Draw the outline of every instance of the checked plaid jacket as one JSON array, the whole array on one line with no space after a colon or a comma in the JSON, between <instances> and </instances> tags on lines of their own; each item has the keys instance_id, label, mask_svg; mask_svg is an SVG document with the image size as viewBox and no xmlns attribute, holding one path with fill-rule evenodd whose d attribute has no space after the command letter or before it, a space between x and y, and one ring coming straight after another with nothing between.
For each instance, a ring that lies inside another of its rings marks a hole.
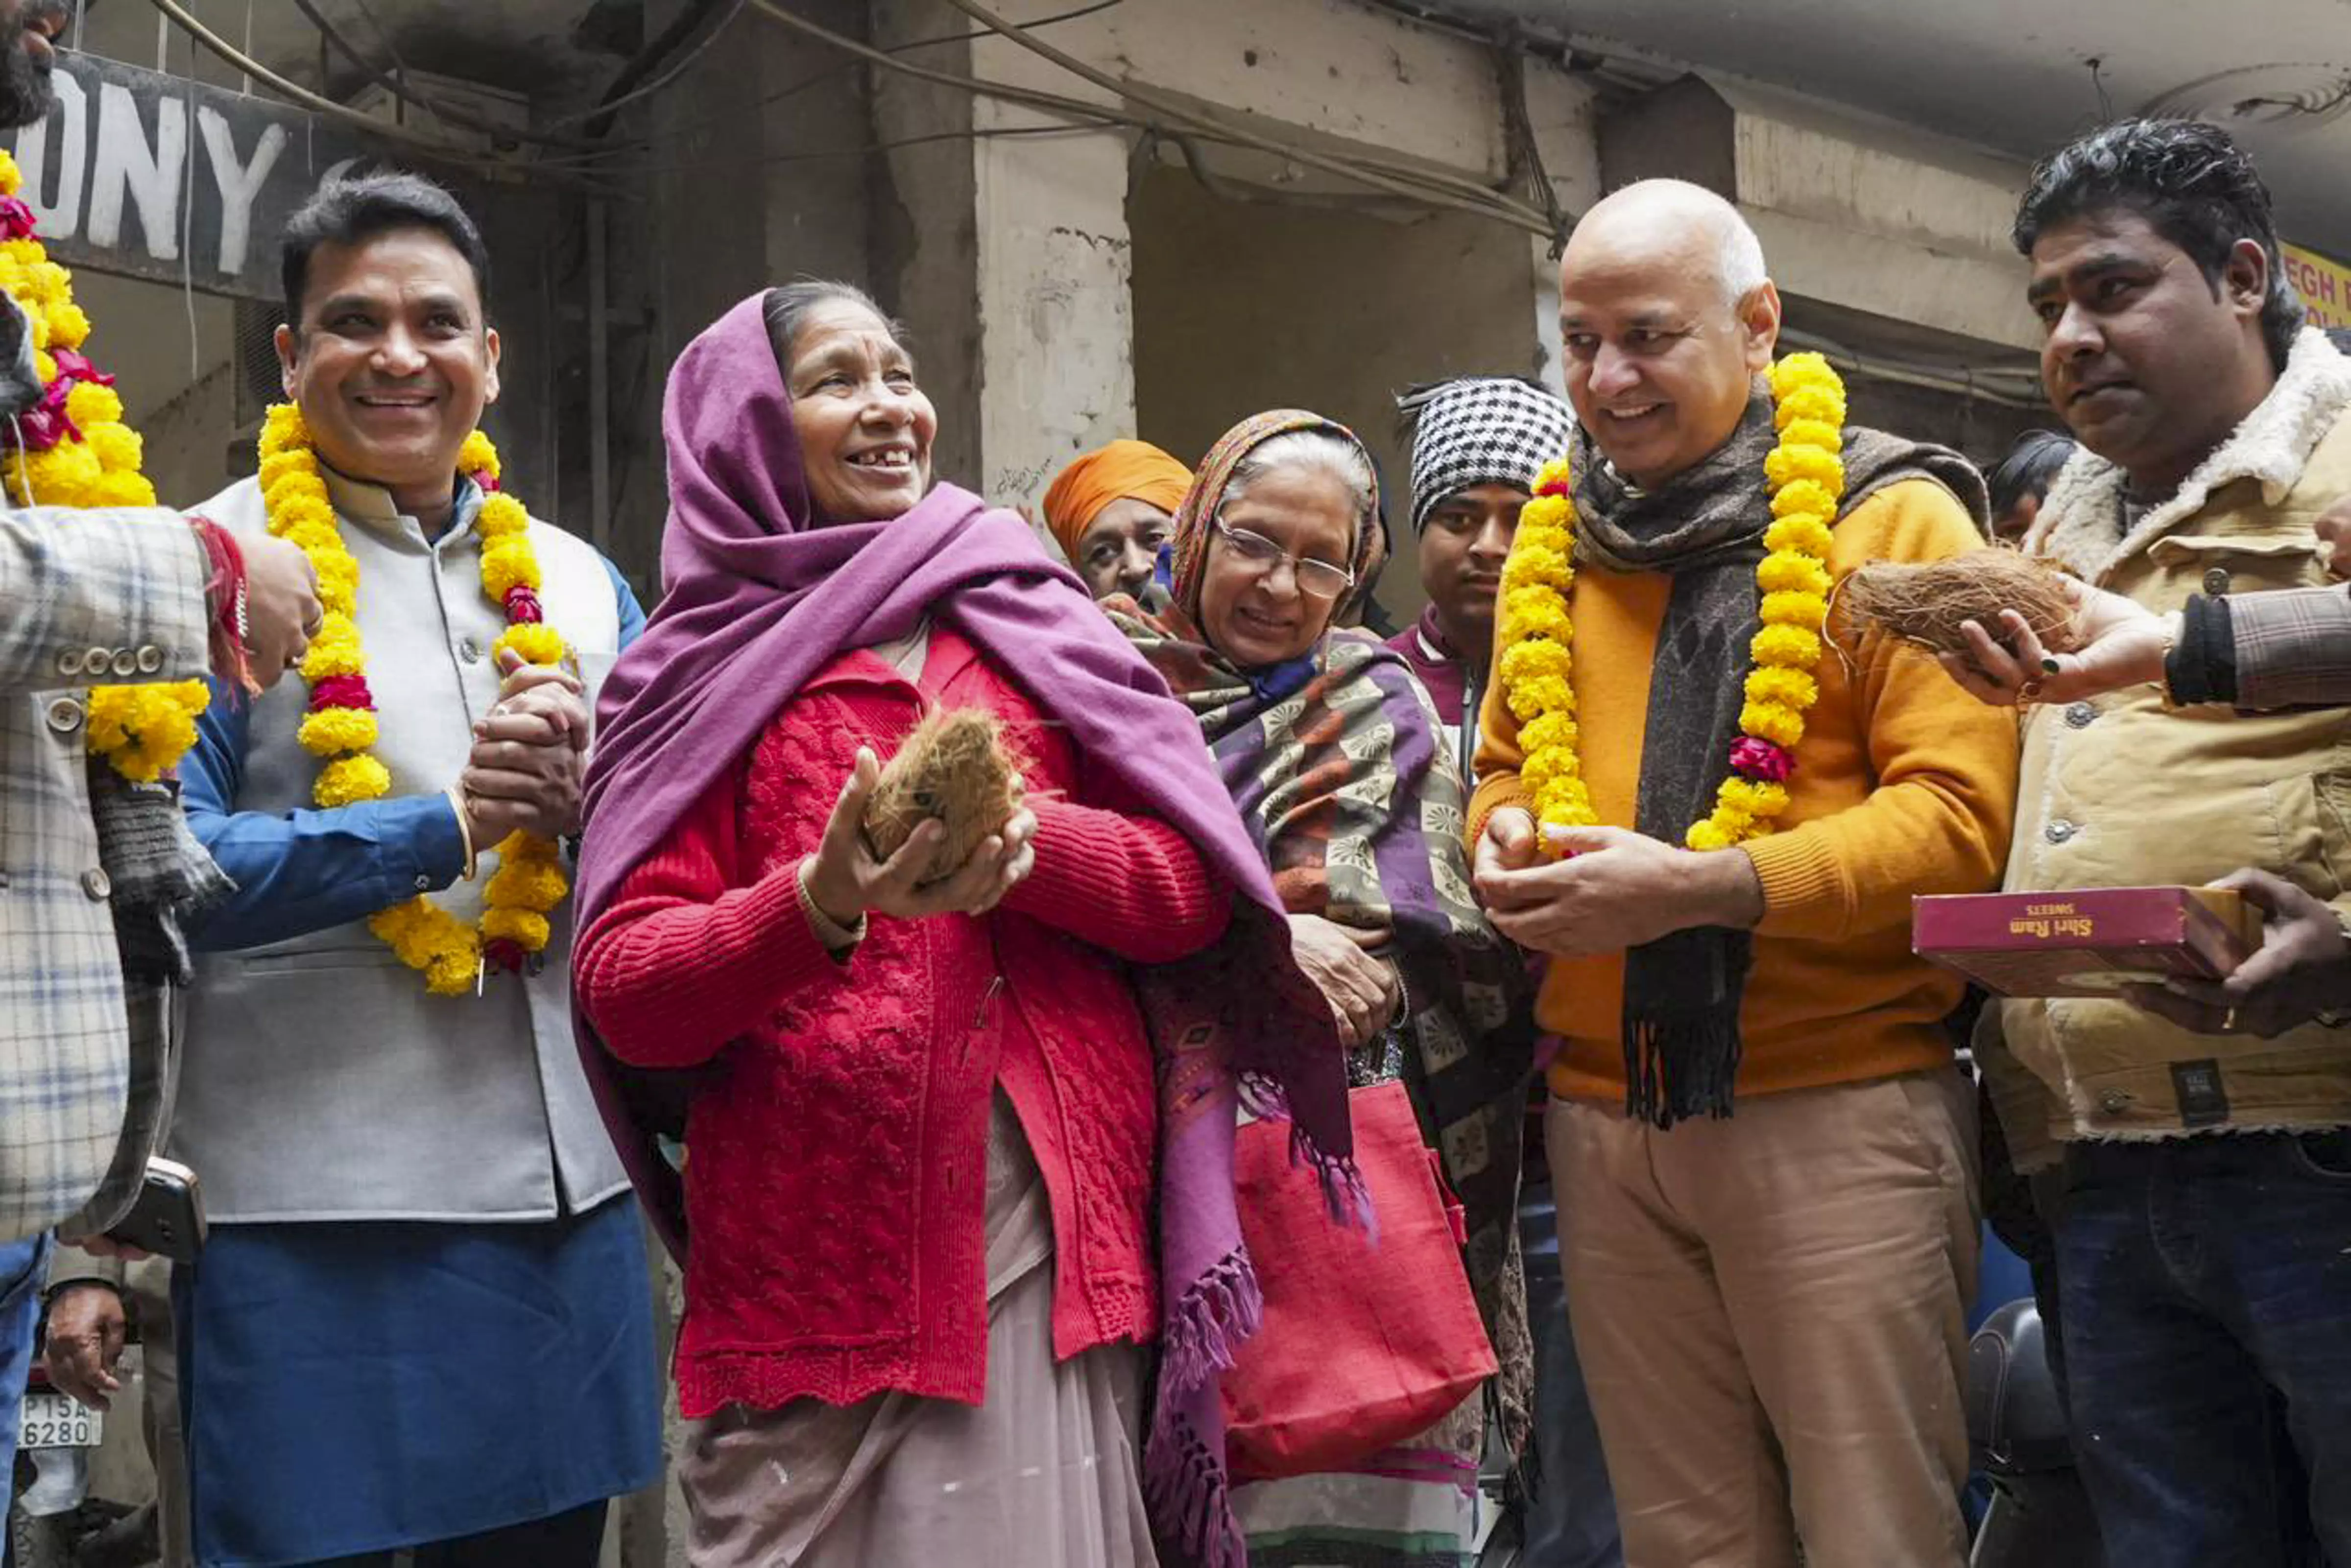
<instances>
[{"instance_id":1,"label":"checked plaid jacket","mask_svg":"<svg viewBox=\"0 0 2351 1568\"><path fill-rule=\"evenodd\" d=\"M0 511L0 1239L26 1237L72 1218L77 1228L102 1228L137 1189L108 1173L143 1169L144 1148L118 1162L135 1068L146 1087L162 1082L165 997L150 987L126 994L89 795L85 733L89 685L199 678L207 673L206 551L182 517L162 509L65 509L36 507ZM18 314L0 310L0 412L24 406L23 382L33 375Z\"/></svg>"},{"instance_id":2,"label":"checked plaid jacket","mask_svg":"<svg viewBox=\"0 0 2351 1568\"><path fill-rule=\"evenodd\" d=\"M2331 585L2233 597L2230 604L2236 663L2236 701L2242 708L2265 709L2351 704L2351 590Z\"/></svg>"}]
</instances>

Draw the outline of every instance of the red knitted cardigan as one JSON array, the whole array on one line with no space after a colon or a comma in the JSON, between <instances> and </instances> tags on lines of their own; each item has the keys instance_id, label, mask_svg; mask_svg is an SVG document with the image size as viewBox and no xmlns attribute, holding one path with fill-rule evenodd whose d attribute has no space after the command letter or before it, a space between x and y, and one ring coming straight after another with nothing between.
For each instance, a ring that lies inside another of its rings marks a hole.
<instances>
[{"instance_id":1,"label":"red knitted cardigan","mask_svg":"<svg viewBox=\"0 0 2351 1568\"><path fill-rule=\"evenodd\" d=\"M730 1401L768 1410L804 1396L843 1406L888 1389L977 1405L986 1381L985 1174L990 1094L1001 1083L1044 1174L1057 1242L1052 1338L1057 1357L1155 1333L1156 1282L1147 1227L1156 1128L1153 1061L1122 960L1171 962L1219 938L1230 899L1182 834L1106 792L1018 687L957 634L935 628L919 686L868 651L840 657L786 703L752 749L676 826L579 943L580 995L599 1033L619 1058L643 1067L699 1070L687 1120L685 1311L674 1361L683 1413L705 1416ZM800 912L795 881L862 744L889 756L930 703L991 709L1008 724L1040 824L1034 873L988 917L874 918L847 963L833 962Z\"/></svg>"}]
</instances>

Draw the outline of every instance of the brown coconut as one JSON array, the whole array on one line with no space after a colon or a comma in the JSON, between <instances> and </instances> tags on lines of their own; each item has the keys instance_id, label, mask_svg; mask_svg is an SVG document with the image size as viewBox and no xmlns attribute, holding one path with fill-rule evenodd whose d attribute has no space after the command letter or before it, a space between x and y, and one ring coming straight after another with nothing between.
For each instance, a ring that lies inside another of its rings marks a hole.
<instances>
[{"instance_id":1,"label":"brown coconut","mask_svg":"<svg viewBox=\"0 0 2351 1568\"><path fill-rule=\"evenodd\" d=\"M1841 644L1880 632L1932 653L1949 653L1967 660L1970 652L1960 627L1975 620L1994 641L2013 653L2000 612L2016 610L2050 653L2068 653L2077 648L2074 606L2056 566L2011 549L1987 548L1928 563L1874 562L1855 570L1839 585L1834 597L1835 622Z\"/></svg>"},{"instance_id":2,"label":"brown coconut","mask_svg":"<svg viewBox=\"0 0 2351 1568\"><path fill-rule=\"evenodd\" d=\"M965 866L985 839L1002 829L1022 804L1018 765L1008 747L1001 722L991 714L974 709L935 709L920 722L884 768L863 815L862 831L872 854L886 862L925 819L942 821L946 831L918 882L926 884L949 877Z\"/></svg>"}]
</instances>

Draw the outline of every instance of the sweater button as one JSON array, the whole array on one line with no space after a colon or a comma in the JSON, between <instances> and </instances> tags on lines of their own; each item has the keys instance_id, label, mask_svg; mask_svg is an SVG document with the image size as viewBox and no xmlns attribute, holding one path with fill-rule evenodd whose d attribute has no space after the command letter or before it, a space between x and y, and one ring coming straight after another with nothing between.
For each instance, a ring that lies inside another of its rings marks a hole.
<instances>
[{"instance_id":1,"label":"sweater button","mask_svg":"<svg viewBox=\"0 0 2351 1568\"><path fill-rule=\"evenodd\" d=\"M2068 727L2077 730L2088 727L2096 718L2096 708L2088 701L2078 701L2067 706L2064 714L2064 721Z\"/></svg>"},{"instance_id":2,"label":"sweater button","mask_svg":"<svg viewBox=\"0 0 2351 1568\"><path fill-rule=\"evenodd\" d=\"M2206 570L2201 580L2202 591L2209 596L2218 596L2227 594L2231 581L2231 573L2225 569L2216 566Z\"/></svg>"},{"instance_id":3,"label":"sweater button","mask_svg":"<svg viewBox=\"0 0 2351 1568\"><path fill-rule=\"evenodd\" d=\"M2077 826L2067 820L2060 819L2049 822L2044 830L2044 836L2047 841L2053 844L2062 844L2069 841L2078 831Z\"/></svg>"}]
</instances>

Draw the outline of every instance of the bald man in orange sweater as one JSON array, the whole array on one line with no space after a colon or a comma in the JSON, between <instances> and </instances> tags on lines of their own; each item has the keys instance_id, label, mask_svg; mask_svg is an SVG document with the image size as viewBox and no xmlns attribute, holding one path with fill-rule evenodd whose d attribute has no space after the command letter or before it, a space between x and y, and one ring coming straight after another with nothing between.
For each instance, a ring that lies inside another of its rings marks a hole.
<instances>
[{"instance_id":1,"label":"bald man in orange sweater","mask_svg":"<svg viewBox=\"0 0 2351 1568\"><path fill-rule=\"evenodd\" d=\"M1774 408L1765 383L1782 314L1756 236L1729 204L1694 185L1648 181L1609 196L1581 221L1562 258L1562 321L1575 436L1576 572L1570 596L1579 767L1601 827L1548 830L1562 859L1541 853L1518 729L1502 680L1486 699L1471 819L1479 890L1499 928L1548 960L1539 1016L1564 1042L1551 1069L1547 1128L1572 1316L1620 1511L1629 1568L1793 1568L1800 1538L1808 1568L1959 1568L1967 1548L1958 1498L1967 1469L1960 1390L1977 1245L1973 1102L1944 1026L1960 987L1909 953L1911 896L1995 888L2009 840L2018 753L2013 721L1977 706L1922 654L1872 646L1852 664L1826 650L1773 831L1724 850L1680 848L1730 768L1759 612ZM1980 545L1985 487L1958 454L1849 426L1841 438L1845 486L1827 564L1836 579L1869 559L1938 559Z\"/></svg>"}]
</instances>

